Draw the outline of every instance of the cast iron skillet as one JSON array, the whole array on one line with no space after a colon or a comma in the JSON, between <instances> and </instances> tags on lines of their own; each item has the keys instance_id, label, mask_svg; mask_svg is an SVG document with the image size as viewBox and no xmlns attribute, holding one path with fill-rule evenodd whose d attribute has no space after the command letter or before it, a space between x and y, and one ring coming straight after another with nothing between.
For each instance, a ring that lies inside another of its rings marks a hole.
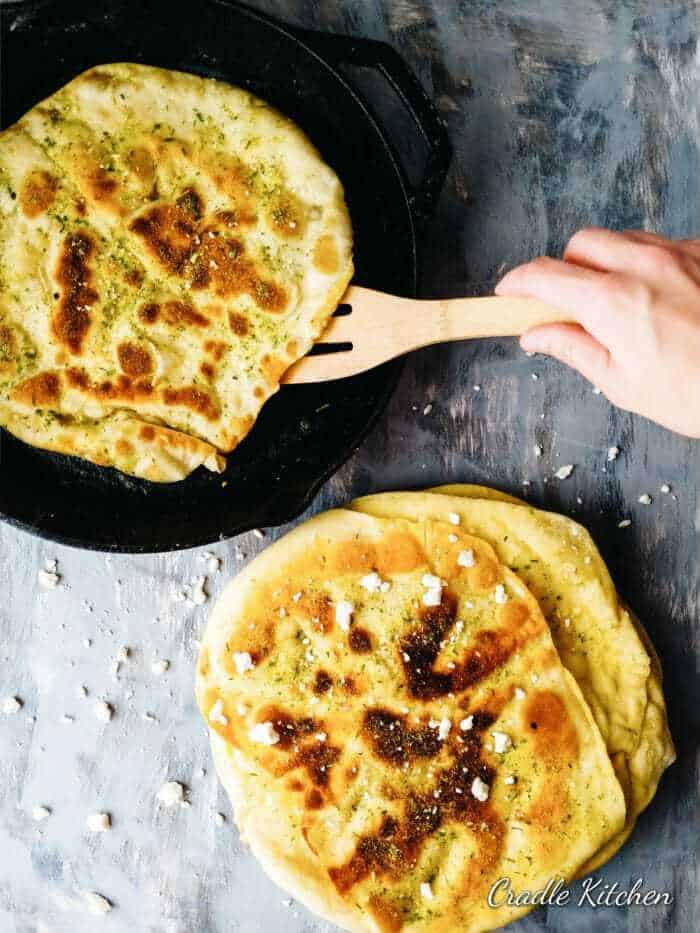
<instances>
[{"instance_id":1,"label":"cast iron skillet","mask_svg":"<svg viewBox=\"0 0 700 933\"><path fill-rule=\"evenodd\" d=\"M303 128L343 181L354 227L356 282L395 293L413 296L417 283L417 238L444 180L450 153L444 128L422 89L395 51L382 43L292 29L244 7L222 0L185 4L155 0L119 0L103 5L90 0L34 0L1 5L1 126L10 125L30 107L88 67L101 63L135 61L221 78L253 91L288 115ZM0 518L50 539L81 547L114 551L147 552L172 550L209 543L257 527L273 526L292 520L304 510L322 484L360 444L388 400L399 374L400 363L393 362L355 378L317 385L285 387L266 404L251 434L230 457L224 476L201 469L180 484L154 485L72 458L36 450L3 433L0 440ZM428 158L418 183L410 185L394 151L367 105L338 69L348 64L376 70L389 83L412 118L408 137L399 141L407 153L425 144Z\"/></svg>"}]
</instances>

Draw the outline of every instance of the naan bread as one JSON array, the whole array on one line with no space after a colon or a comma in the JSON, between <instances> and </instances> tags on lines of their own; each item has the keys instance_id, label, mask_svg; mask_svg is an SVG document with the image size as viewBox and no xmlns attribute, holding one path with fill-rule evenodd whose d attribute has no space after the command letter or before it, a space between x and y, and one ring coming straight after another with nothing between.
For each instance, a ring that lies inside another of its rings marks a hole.
<instances>
[{"instance_id":1,"label":"naan bread","mask_svg":"<svg viewBox=\"0 0 700 933\"><path fill-rule=\"evenodd\" d=\"M620 601L604 562L586 529L567 517L539 510L509 495L481 486L455 485L436 488L425 493L389 493L366 497L353 503L352 507L377 516L420 520L444 518L449 511L459 515L463 529L487 539L503 562L519 574L543 610L562 663L576 679L600 729L627 800L627 820L621 834L609 841L580 872L588 873L611 858L629 836L640 813L652 799L664 770L676 759L667 721L658 659L640 623Z\"/></svg>"},{"instance_id":2,"label":"naan bread","mask_svg":"<svg viewBox=\"0 0 700 933\"><path fill-rule=\"evenodd\" d=\"M210 79L133 64L102 65L79 76L0 135L0 424L29 444L82 457L154 481L180 480L200 465L221 471L226 454L246 436L264 402L277 390L283 372L309 350L339 302L352 275L351 226L339 180L295 124L247 92Z\"/></svg>"},{"instance_id":3,"label":"naan bread","mask_svg":"<svg viewBox=\"0 0 700 933\"><path fill-rule=\"evenodd\" d=\"M504 875L516 890L538 890L553 877L570 878L625 825L625 800L601 734L577 684L560 661L540 606L518 576L502 563L489 543L446 521L387 519L340 509L308 521L263 552L225 590L214 611L203 642L197 676L197 700L210 731L217 770L232 799L238 827L272 878L318 913L351 931L481 931L501 926L529 908L487 905L488 890Z\"/></svg>"}]
</instances>

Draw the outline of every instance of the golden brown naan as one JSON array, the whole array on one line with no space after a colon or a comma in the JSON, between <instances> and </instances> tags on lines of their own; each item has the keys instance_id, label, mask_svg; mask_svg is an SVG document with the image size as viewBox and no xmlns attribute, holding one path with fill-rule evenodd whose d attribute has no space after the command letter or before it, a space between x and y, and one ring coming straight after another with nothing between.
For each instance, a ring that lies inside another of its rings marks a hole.
<instances>
[{"instance_id":1,"label":"golden brown naan","mask_svg":"<svg viewBox=\"0 0 700 933\"><path fill-rule=\"evenodd\" d=\"M197 677L197 700L210 730L217 769L233 801L237 825L272 878L317 912L351 931L476 931L497 928L529 908L488 906L489 888L506 874L516 890L538 890L553 876L569 878L625 826L625 800L599 729L575 680L562 665L538 602L486 541L449 521L395 519L338 509L310 520L264 551L227 588L215 608L203 642Z\"/></svg>"},{"instance_id":2,"label":"golden brown naan","mask_svg":"<svg viewBox=\"0 0 700 933\"><path fill-rule=\"evenodd\" d=\"M262 405L277 389L283 372L308 351L337 305L352 275L351 228L340 181L294 124L251 94L214 80L133 64L102 65L82 74L0 134L0 425L30 444L78 456L154 481L180 480L199 465L221 471L224 457L247 435Z\"/></svg>"},{"instance_id":3,"label":"golden brown naan","mask_svg":"<svg viewBox=\"0 0 700 933\"><path fill-rule=\"evenodd\" d=\"M380 494L357 500L351 507L379 516L420 520L441 518L451 511L459 515L463 528L488 540L502 561L517 572L541 605L563 664L575 677L601 731L627 800L627 817L624 829L583 866L580 873L588 873L612 857L629 836L639 815L652 799L664 770L676 759L667 721L659 661L639 621L619 599L603 559L586 529L567 517L538 509L513 497L485 486L453 485L422 492Z\"/></svg>"}]
</instances>

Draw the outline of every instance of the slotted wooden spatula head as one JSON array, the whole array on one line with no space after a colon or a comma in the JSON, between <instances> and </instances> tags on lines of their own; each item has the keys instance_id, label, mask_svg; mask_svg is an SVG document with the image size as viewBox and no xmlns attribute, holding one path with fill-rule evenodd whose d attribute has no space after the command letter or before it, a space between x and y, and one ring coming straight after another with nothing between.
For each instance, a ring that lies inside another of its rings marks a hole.
<instances>
[{"instance_id":1,"label":"slotted wooden spatula head","mask_svg":"<svg viewBox=\"0 0 700 933\"><path fill-rule=\"evenodd\" d=\"M307 356L290 368L283 379L284 383L303 383L327 381L357 374L410 351L436 343L482 337L517 336L540 324L566 321L566 316L556 309L534 299L495 297L425 300L406 299L351 285L319 341Z\"/></svg>"}]
</instances>

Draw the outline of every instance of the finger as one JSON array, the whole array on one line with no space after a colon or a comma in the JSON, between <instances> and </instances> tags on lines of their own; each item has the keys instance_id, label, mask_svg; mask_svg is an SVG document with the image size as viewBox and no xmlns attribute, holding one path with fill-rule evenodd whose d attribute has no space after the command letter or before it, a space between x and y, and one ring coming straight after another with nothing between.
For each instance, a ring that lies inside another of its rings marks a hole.
<instances>
[{"instance_id":1,"label":"finger","mask_svg":"<svg viewBox=\"0 0 700 933\"><path fill-rule=\"evenodd\" d=\"M628 230L623 234L627 237L635 241L663 246L683 252L700 261L700 239L696 238L674 239L669 239L660 235L641 230Z\"/></svg>"},{"instance_id":2,"label":"finger","mask_svg":"<svg viewBox=\"0 0 700 933\"><path fill-rule=\"evenodd\" d=\"M691 271L696 273L695 259L690 250L682 250L676 242L653 235L635 236L592 227L580 230L572 236L562 256L566 261L604 272L634 275L651 284L658 284L659 280L680 271L688 271L686 260L690 259L693 267ZM680 257L684 257L686 262L679 262Z\"/></svg>"},{"instance_id":3,"label":"finger","mask_svg":"<svg viewBox=\"0 0 700 933\"><path fill-rule=\"evenodd\" d=\"M528 352L542 353L553 357L578 371L588 380L605 391L611 379L612 362L608 349L578 324L553 324L534 328L522 336L520 342L521 347Z\"/></svg>"},{"instance_id":4,"label":"finger","mask_svg":"<svg viewBox=\"0 0 700 933\"><path fill-rule=\"evenodd\" d=\"M545 257L540 257L510 271L497 285L495 291L497 295L526 296L537 298L563 311L566 316L580 323L598 340L607 343L609 338L619 327L620 321L626 317L621 307L617 307L611 300L608 280L604 273L570 263Z\"/></svg>"}]
</instances>

